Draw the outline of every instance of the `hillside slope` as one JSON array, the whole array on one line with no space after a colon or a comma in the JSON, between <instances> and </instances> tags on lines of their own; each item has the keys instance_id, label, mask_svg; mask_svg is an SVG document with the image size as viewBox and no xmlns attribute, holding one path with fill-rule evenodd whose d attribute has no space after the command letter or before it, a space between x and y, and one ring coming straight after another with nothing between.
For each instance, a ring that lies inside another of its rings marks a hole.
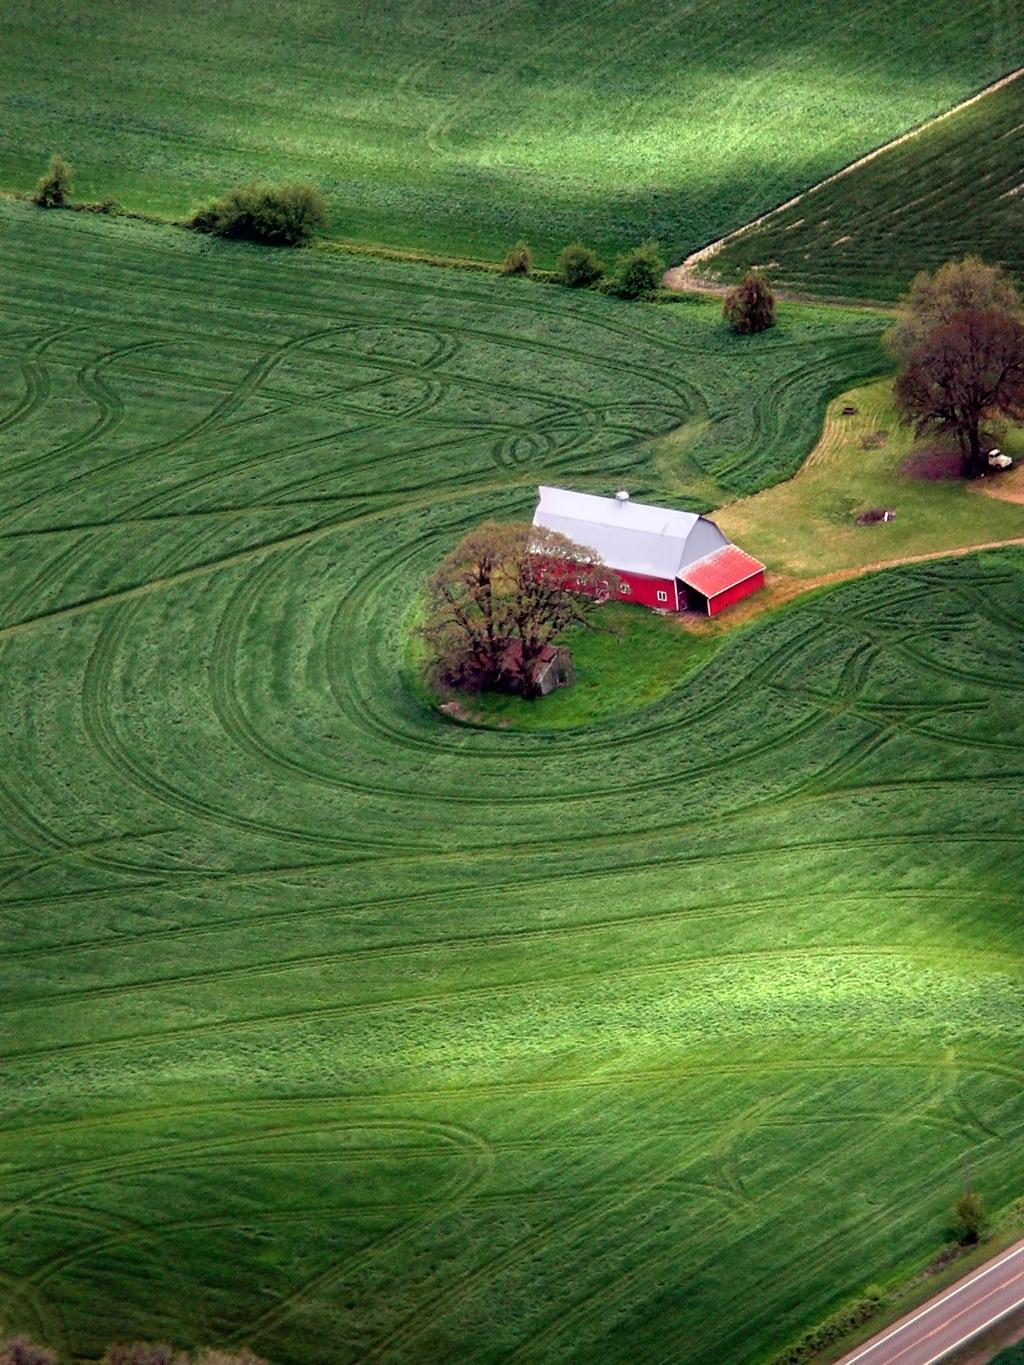
<instances>
[{"instance_id":1,"label":"hillside slope","mask_svg":"<svg viewBox=\"0 0 1024 1365\"><path fill-rule=\"evenodd\" d=\"M644 237L658 236L674 259L731 230L1024 61L1024 20L1017 5L989 0L937 3L853 1L840 7L817 0L602 1L582 9L574 0L425 0L422 4L252 0L246 3L152 0L148 3L10 0L0 16L4 77L0 90L0 161L3 188L29 189L52 151L60 150L79 167L79 191L88 199L114 194L130 207L181 216L195 200L251 176L310 178L325 188L336 236L496 259L520 235L530 239L545 262L579 235L610 255Z\"/></svg>"},{"instance_id":2,"label":"hillside slope","mask_svg":"<svg viewBox=\"0 0 1024 1365\"><path fill-rule=\"evenodd\" d=\"M403 670L418 581L464 528L488 514L525 513L539 477L656 488L655 438L692 424L697 475L770 482L810 448L823 394L862 373L879 326L869 315L793 310L774 336L736 342L708 304L649 310L515 282L209 244L178 232L0 208L0 1053L0 1318L78 1354L117 1336L250 1342L280 1365L383 1361L755 1361L871 1280L931 1254L946 1236L962 1151L991 1208L1021 1194L1023 948L1019 907L1024 555L1008 553L882 575L738 633L662 702L588 729L529 735L458 727L423 705ZM733 413L729 463L715 466L714 413Z\"/></svg>"},{"instance_id":3,"label":"hillside slope","mask_svg":"<svg viewBox=\"0 0 1024 1365\"><path fill-rule=\"evenodd\" d=\"M703 267L718 278L732 279L752 264L767 265L778 285L823 297L896 298L919 269L935 269L946 260L971 252L1001 264L1024 280L1024 79L1020 77L854 170L810 192L798 202L729 241Z\"/></svg>"}]
</instances>

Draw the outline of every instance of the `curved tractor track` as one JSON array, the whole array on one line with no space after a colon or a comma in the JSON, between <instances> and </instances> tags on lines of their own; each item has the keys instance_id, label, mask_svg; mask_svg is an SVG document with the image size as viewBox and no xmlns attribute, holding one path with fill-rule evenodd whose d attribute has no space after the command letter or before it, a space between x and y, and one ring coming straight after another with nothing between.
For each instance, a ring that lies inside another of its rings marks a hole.
<instances>
[{"instance_id":1,"label":"curved tractor track","mask_svg":"<svg viewBox=\"0 0 1024 1365\"><path fill-rule=\"evenodd\" d=\"M423 703L406 670L418 582L464 529L485 517L528 516L538 481L631 487L682 501L690 475L722 500L787 477L814 442L829 397L876 368L877 318L800 313L785 336L732 349L712 306L653 311L435 271L218 248L75 215L35 216L4 206L11 313L0 312L0 668L4 689L0 903L5 1124L0 1135L0 1317L84 1356L112 1337L247 1342L282 1365L464 1359L740 1362L782 1346L835 1297L940 1242L962 1151L993 1207L1016 1195L1024 1106L1018 877L1024 750L1016 683L1024 670L1024 557L1018 549L878 574L734 634L704 667L658 702L585 729L526 733L453 726ZM677 467L666 453L681 428L691 438ZM58 283L74 327L52 313Z\"/></svg>"}]
</instances>

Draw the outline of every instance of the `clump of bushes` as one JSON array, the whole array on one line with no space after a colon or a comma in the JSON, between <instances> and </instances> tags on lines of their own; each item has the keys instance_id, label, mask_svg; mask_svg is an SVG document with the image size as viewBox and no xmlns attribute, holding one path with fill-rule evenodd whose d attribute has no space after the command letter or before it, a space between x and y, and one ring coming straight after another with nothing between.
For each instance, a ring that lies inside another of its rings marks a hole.
<instances>
[{"instance_id":1,"label":"clump of bushes","mask_svg":"<svg viewBox=\"0 0 1024 1365\"><path fill-rule=\"evenodd\" d=\"M38 206L44 208L62 208L67 206L74 172L70 163L58 154L54 154L51 158L47 172L39 179L31 200Z\"/></svg>"},{"instance_id":2,"label":"clump of bushes","mask_svg":"<svg viewBox=\"0 0 1024 1365\"><path fill-rule=\"evenodd\" d=\"M652 293L659 285L666 266L655 241L647 241L617 259L616 269L615 292L623 297L633 299Z\"/></svg>"},{"instance_id":3,"label":"clump of bushes","mask_svg":"<svg viewBox=\"0 0 1024 1365\"><path fill-rule=\"evenodd\" d=\"M723 310L723 316L733 331L739 334L756 334L775 325L776 315L774 295L766 278L757 270L749 270L738 286L726 295Z\"/></svg>"},{"instance_id":4,"label":"clump of bushes","mask_svg":"<svg viewBox=\"0 0 1024 1365\"><path fill-rule=\"evenodd\" d=\"M507 252L500 266L500 273L507 276L516 275L529 276L532 266L532 250L525 241L520 240Z\"/></svg>"},{"instance_id":5,"label":"clump of bushes","mask_svg":"<svg viewBox=\"0 0 1024 1365\"><path fill-rule=\"evenodd\" d=\"M57 1365L57 1357L53 1352L32 1342L24 1336L20 1336L0 1342L0 1365Z\"/></svg>"},{"instance_id":6,"label":"clump of bushes","mask_svg":"<svg viewBox=\"0 0 1024 1365\"><path fill-rule=\"evenodd\" d=\"M255 1355L246 1348L237 1353L212 1349L204 1349L193 1355L178 1351L166 1343L137 1342L133 1343L117 1343L109 1347L103 1358L102 1365L268 1365L267 1361Z\"/></svg>"},{"instance_id":7,"label":"clump of bushes","mask_svg":"<svg viewBox=\"0 0 1024 1365\"><path fill-rule=\"evenodd\" d=\"M604 266L593 250L580 241L566 247L561 253L559 259L559 269L563 283L570 288L585 288L597 282L604 275Z\"/></svg>"},{"instance_id":8,"label":"clump of bushes","mask_svg":"<svg viewBox=\"0 0 1024 1365\"><path fill-rule=\"evenodd\" d=\"M221 197L197 208L187 224L195 230L228 238L240 239L276 246L304 246L326 222L326 205L319 191L312 185L303 183L269 184L260 181L230 189Z\"/></svg>"},{"instance_id":9,"label":"clump of bushes","mask_svg":"<svg viewBox=\"0 0 1024 1365\"><path fill-rule=\"evenodd\" d=\"M116 1343L107 1348L100 1365L268 1365L267 1361L245 1348L237 1352L206 1348L192 1355L178 1350L166 1343L137 1342L133 1343ZM53 1351L21 1336L0 1341L0 1365L58 1365L58 1357Z\"/></svg>"},{"instance_id":10,"label":"clump of bushes","mask_svg":"<svg viewBox=\"0 0 1024 1365\"><path fill-rule=\"evenodd\" d=\"M874 1286L868 1286L863 1297L850 1304L808 1332L791 1347L773 1361L773 1365L800 1365L813 1359L827 1348L873 1317L884 1304L884 1297L881 1290Z\"/></svg>"}]
</instances>

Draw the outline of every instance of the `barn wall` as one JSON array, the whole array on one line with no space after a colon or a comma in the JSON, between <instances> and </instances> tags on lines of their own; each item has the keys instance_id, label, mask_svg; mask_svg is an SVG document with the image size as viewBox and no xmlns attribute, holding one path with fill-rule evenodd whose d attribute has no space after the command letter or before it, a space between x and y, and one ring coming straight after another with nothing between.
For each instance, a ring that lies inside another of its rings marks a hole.
<instances>
[{"instance_id":1,"label":"barn wall","mask_svg":"<svg viewBox=\"0 0 1024 1365\"><path fill-rule=\"evenodd\" d=\"M676 580L672 579L660 579L623 571L618 571L619 578L623 584L628 584L631 590L629 593L616 593L617 600L637 603L655 609L675 611L679 609ZM659 590L667 593L667 602L658 601L657 594Z\"/></svg>"},{"instance_id":2,"label":"barn wall","mask_svg":"<svg viewBox=\"0 0 1024 1365\"><path fill-rule=\"evenodd\" d=\"M751 594L764 586L764 571L760 570L747 579L740 583L736 584L711 598L709 604L709 615L716 615L725 608Z\"/></svg>"}]
</instances>

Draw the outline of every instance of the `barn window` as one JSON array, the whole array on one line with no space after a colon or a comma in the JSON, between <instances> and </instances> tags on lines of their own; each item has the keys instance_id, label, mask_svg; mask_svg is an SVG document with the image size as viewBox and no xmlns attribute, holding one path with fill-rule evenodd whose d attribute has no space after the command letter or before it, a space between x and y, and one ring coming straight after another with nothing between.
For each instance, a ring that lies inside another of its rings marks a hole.
<instances>
[{"instance_id":1,"label":"barn window","mask_svg":"<svg viewBox=\"0 0 1024 1365\"><path fill-rule=\"evenodd\" d=\"M659 590L657 593L657 600L660 602L667 602L668 598L667 592L663 590Z\"/></svg>"},{"instance_id":2,"label":"barn window","mask_svg":"<svg viewBox=\"0 0 1024 1365\"><path fill-rule=\"evenodd\" d=\"M631 593L631 586L627 583L623 583L620 588L621 594L627 595Z\"/></svg>"}]
</instances>

